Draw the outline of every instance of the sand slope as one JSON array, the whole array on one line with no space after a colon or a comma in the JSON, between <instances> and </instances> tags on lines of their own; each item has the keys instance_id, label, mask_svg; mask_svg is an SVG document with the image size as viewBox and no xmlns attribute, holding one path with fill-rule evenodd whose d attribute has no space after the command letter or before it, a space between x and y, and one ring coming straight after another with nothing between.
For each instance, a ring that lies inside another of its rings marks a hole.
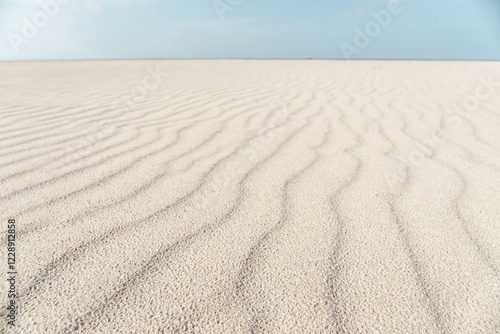
<instances>
[{"instance_id":1,"label":"sand slope","mask_svg":"<svg viewBox=\"0 0 500 334\"><path fill-rule=\"evenodd\" d=\"M500 333L500 63L446 62L305 61L106 61L94 62L1 63L0 142L1 220L17 219L20 306L17 333ZM6 288L1 289L2 305L6 305Z\"/></svg>"}]
</instances>

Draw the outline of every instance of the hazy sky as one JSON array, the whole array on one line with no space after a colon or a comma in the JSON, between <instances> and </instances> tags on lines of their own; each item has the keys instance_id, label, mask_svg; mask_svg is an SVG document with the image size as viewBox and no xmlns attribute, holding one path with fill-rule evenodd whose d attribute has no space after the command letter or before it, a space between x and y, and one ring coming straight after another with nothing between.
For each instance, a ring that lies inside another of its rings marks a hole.
<instances>
[{"instance_id":1,"label":"hazy sky","mask_svg":"<svg viewBox=\"0 0 500 334\"><path fill-rule=\"evenodd\" d=\"M401 0L399 4L381 0L142 0L0 0L0 60L43 59L161 58L346 58L469 59L500 59L500 0ZM377 24L374 13L381 15Z\"/></svg>"}]
</instances>

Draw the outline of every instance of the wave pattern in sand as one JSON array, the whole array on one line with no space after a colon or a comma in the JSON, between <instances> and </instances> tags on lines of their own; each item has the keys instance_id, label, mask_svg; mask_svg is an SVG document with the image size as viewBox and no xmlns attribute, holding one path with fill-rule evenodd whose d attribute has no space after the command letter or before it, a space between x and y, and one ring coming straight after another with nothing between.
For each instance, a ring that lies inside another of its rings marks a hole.
<instances>
[{"instance_id":1,"label":"wave pattern in sand","mask_svg":"<svg viewBox=\"0 0 500 334\"><path fill-rule=\"evenodd\" d=\"M17 333L499 333L500 325L500 64L483 62L269 61L105 61L91 62L0 63L2 101L0 105L0 167L2 220L17 219L19 313Z\"/></svg>"}]
</instances>

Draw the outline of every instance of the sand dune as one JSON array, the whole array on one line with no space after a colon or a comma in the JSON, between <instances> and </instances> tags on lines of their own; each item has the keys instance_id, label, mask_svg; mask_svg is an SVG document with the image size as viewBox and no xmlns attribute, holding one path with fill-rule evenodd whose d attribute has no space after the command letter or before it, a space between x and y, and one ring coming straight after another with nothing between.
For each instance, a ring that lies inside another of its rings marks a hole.
<instances>
[{"instance_id":1,"label":"sand dune","mask_svg":"<svg viewBox=\"0 0 500 334\"><path fill-rule=\"evenodd\" d=\"M1 321L5 333L275 333L500 333L500 62L291 61L133 61L0 63L2 78L0 112L0 199L3 221L16 218L19 308L15 329ZM1 293L3 320L8 302L6 284Z\"/></svg>"}]
</instances>

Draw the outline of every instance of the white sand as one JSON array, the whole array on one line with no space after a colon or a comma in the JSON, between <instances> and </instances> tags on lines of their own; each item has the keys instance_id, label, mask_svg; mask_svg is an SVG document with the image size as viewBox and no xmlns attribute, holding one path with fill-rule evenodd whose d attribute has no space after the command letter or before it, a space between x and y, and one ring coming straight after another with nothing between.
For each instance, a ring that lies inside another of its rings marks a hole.
<instances>
[{"instance_id":1,"label":"white sand","mask_svg":"<svg viewBox=\"0 0 500 334\"><path fill-rule=\"evenodd\" d=\"M500 62L274 61L104 61L92 62L0 63L0 147L1 211L4 227L11 216L17 220L18 287L21 306L15 333L464 333L500 334ZM118 100L135 93L130 109ZM498 85L484 88L481 83L491 77ZM2 305L7 305L6 287L1 290ZM461 106L464 102L474 107L469 112ZM147 71L156 72L156 81Z\"/></svg>"}]
</instances>

